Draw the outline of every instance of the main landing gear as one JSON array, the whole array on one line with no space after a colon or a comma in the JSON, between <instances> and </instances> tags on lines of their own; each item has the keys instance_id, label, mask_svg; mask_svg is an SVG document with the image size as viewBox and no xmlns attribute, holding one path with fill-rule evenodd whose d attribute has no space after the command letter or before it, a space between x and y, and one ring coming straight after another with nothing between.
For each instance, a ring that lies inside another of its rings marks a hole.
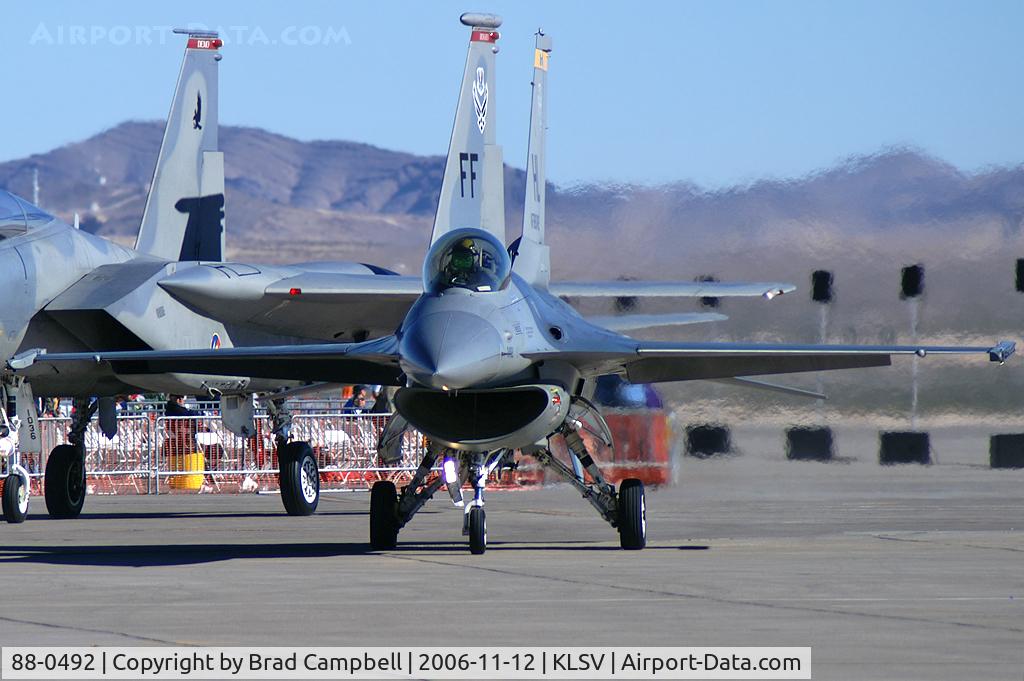
<instances>
[{"instance_id":1,"label":"main landing gear","mask_svg":"<svg viewBox=\"0 0 1024 681\"><path fill-rule=\"evenodd\" d=\"M564 437L574 468L568 467L553 455L549 449L542 449L533 454L538 461L577 488L588 502L592 504L602 517L619 532L621 548L628 550L640 550L646 546L646 511L644 485L641 480L633 478L622 480L617 494L613 485L607 482L585 447L578 431L567 421L558 432Z\"/></svg>"},{"instance_id":2,"label":"main landing gear","mask_svg":"<svg viewBox=\"0 0 1024 681\"><path fill-rule=\"evenodd\" d=\"M68 443L56 446L48 455L44 477L44 496L48 513L52 518L63 519L77 518L83 509L86 493L85 434L87 427L99 404L97 399L75 398L71 429L68 435Z\"/></svg>"},{"instance_id":3,"label":"main landing gear","mask_svg":"<svg viewBox=\"0 0 1024 681\"><path fill-rule=\"evenodd\" d=\"M317 508L320 494L320 482L318 466L315 454L309 444L301 441L289 442L291 423L291 415L284 409L284 400L268 400L266 406L271 418L279 465L279 484L282 502L288 515L299 516L312 515Z\"/></svg>"}]
</instances>

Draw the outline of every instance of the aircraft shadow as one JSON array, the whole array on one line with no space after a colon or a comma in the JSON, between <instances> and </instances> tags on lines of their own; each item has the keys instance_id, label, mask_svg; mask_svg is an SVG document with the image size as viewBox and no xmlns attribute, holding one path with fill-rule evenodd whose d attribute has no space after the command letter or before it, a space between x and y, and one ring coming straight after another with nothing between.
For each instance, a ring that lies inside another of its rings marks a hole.
<instances>
[{"instance_id":1,"label":"aircraft shadow","mask_svg":"<svg viewBox=\"0 0 1024 681\"><path fill-rule=\"evenodd\" d=\"M131 512L103 512L95 513L83 512L80 520L115 520L122 519L131 520L154 519L231 519L281 517L290 517L283 509L275 511L255 512L161 512L157 511ZM322 510L318 509L315 516L368 516L368 510ZM28 521L35 519L52 522L57 522L44 515L35 517L30 515ZM296 515L296 519L305 517Z\"/></svg>"},{"instance_id":2,"label":"aircraft shadow","mask_svg":"<svg viewBox=\"0 0 1024 681\"><path fill-rule=\"evenodd\" d=\"M370 553L369 545L364 542L342 543L315 543L196 544L121 546L9 546L0 548L0 565L7 563L36 563L40 564L121 567L151 567L200 564L239 559L304 558L322 558Z\"/></svg>"},{"instance_id":3,"label":"aircraft shadow","mask_svg":"<svg viewBox=\"0 0 1024 681\"><path fill-rule=\"evenodd\" d=\"M135 546L52 546L42 545L8 546L0 548L0 564L18 563L104 567L155 567L202 564L241 559L304 558L325 558L382 553L372 550L366 542L321 542L317 543L211 544L145 545ZM520 551L526 552L551 551L619 552L618 546L578 542L489 542L487 552ZM468 554L466 541L452 542L418 542L400 543L397 549L383 553L397 554L440 553ZM673 550L707 550L709 546L650 546L644 551Z\"/></svg>"}]
</instances>

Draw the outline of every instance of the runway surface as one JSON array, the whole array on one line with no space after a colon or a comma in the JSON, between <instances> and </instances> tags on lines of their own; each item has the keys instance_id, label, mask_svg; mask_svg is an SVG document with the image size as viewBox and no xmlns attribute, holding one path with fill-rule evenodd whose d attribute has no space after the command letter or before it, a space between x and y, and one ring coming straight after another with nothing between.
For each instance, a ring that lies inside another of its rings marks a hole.
<instances>
[{"instance_id":1,"label":"runway surface","mask_svg":"<svg viewBox=\"0 0 1024 681\"><path fill-rule=\"evenodd\" d=\"M742 455L721 460L681 460L678 485L648 493L650 548L641 552L621 552L615 534L570 487L489 494L488 500L489 549L484 556L469 555L461 530L461 513L439 494L402 534L397 551L371 554L367 547L368 495L356 493L325 495L316 517L287 518L277 496L89 497L81 519L50 522L39 498L23 526L0 525L0 580L6 587L0 608L0 642L7 645L103 644L300 645L555 645L812 646L814 679L1024 679L1024 470L989 470L985 436L950 433L936 441L939 465L878 467L876 433L850 434L839 439L843 464L785 462L778 431L747 430L735 434Z\"/></svg>"}]
</instances>

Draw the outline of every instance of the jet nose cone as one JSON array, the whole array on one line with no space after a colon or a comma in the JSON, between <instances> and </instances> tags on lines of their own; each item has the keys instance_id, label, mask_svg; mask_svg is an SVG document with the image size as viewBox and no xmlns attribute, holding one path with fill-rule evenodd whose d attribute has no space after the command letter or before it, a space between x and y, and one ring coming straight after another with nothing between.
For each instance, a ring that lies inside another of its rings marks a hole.
<instances>
[{"instance_id":1,"label":"jet nose cone","mask_svg":"<svg viewBox=\"0 0 1024 681\"><path fill-rule=\"evenodd\" d=\"M427 314L416 320L404 331L400 346L400 354L404 371L419 384L439 389L462 389L488 381L497 374L501 355L501 336L493 325L479 316L465 312L447 311Z\"/></svg>"}]
</instances>

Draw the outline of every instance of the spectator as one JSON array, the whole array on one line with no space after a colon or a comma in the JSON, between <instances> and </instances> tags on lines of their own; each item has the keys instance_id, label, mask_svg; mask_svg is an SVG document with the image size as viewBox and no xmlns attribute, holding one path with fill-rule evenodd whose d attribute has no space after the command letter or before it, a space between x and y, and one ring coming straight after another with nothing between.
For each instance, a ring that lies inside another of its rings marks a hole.
<instances>
[{"instance_id":1,"label":"spectator","mask_svg":"<svg viewBox=\"0 0 1024 681\"><path fill-rule=\"evenodd\" d=\"M353 395L345 404L343 408L343 413L354 414L360 414L367 411L366 403L367 401L367 390L365 386L361 385L356 385L353 391Z\"/></svg>"},{"instance_id":2,"label":"spectator","mask_svg":"<svg viewBox=\"0 0 1024 681\"><path fill-rule=\"evenodd\" d=\"M196 418L187 418L201 416L184 405L184 395L170 395L165 407L165 417L175 417L166 422L165 428L168 436L165 440L166 455L174 456L182 456L192 452L196 446L195 439L198 423Z\"/></svg>"},{"instance_id":3,"label":"spectator","mask_svg":"<svg viewBox=\"0 0 1024 681\"><path fill-rule=\"evenodd\" d=\"M200 414L187 408L184 404L185 397L181 395L170 395L165 407L165 415L171 417L182 417L199 416Z\"/></svg>"},{"instance_id":4,"label":"spectator","mask_svg":"<svg viewBox=\"0 0 1024 681\"><path fill-rule=\"evenodd\" d=\"M391 412L391 396L394 389L383 386L376 386L376 390L374 396L374 401L369 413L380 414L386 414Z\"/></svg>"}]
</instances>

